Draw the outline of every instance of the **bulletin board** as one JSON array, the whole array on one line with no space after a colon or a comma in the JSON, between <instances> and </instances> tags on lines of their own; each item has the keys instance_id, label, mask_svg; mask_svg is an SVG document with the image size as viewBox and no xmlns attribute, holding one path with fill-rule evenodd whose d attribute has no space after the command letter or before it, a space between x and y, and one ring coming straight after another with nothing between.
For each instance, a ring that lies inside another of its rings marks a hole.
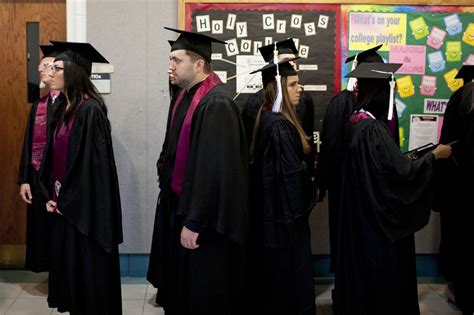
<instances>
[{"instance_id":1,"label":"bulletin board","mask_svg":"<svg viewBox=\"0 0 474 315\"><path fill-rule=\"evenodd\" d=\"M377 6L366 0L342 0L335 4L326 4L320 0L281 0L277 5L274 1L192 0L179 0L179 27L208 35L226 41L228 45L213 45L213 68L226 84L226 91L241 109L248 96L262 88L259 74L252 76L248 73L261 67L264 63L257 50L258 46L293 37L300 52L300 80L315 102L315 130L320 131L325 110L332 96L347 86L345 75L351 70L343 61L349 56L383 42L380 54L386 62L405 63L397 75L398 92L395 100L399 116L401 149L404 151L428 142L438 143L447 101L454 91L464 83L453 78L463 64L474 64L474 8L469 0L426 1L422 0L398 0L402 5L391 5L393 1L379 0Z\"/></svg>"},{"instance_id":2,"label":"bulletin board","mask_svg":"<svg viewBox=\"0 0 474 315\"><path fill-rule=\"evenodd\" d=\"M341 82L340 73L340 5L312 4L305 4L217 3L190 3L185 5L185 29L211 36L226 41L228 45L213 44L213 51L212 62L214 71L220 76L225 85L226 92L234 99L238 107L242 108L249 96L262 88L261 73L250 74L251 71L261 68L265 63L259 52L258 47L293 37L301 58L298 61L300 82L312 98L315 104L315 129L320 130L326 106L333 95L339 91Z\"/></svg>"},{"instance_id":3,"label":"bulletin board","mask_svg":"<svg viewBox=\"0 0 474 315\"><path fill-rule=\"evenodd\" d=\"M345 5L341 7L342 25L341 61L344 61L346 57L379 44L384 44L379 53L386 62L403 63L397 74L397 87L396 104L399 117L400 133L402 152L430 142L438 143L440 133L447 102L452 93L462 86L463 81L453 79L463 64L474 64L474 7L444 6L417 6ZM349 65L341 64L342 78L350 71ZM341 87L345 88L348 80L343 80Z\"/></svg>"}]
</instances>

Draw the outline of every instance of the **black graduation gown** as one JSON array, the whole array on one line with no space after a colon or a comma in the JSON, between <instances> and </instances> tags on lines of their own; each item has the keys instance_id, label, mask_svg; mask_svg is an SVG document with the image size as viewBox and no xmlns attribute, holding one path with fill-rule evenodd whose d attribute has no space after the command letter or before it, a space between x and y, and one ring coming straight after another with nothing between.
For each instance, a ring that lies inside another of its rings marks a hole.
<instances>
[{"instance_id":1,"label":"black graduation gown","mask_svg":"<svg viewBox=\"0 0 474 315\"><path fill-rule=\"evenodd\" d=\"M253 279L254 297L261 297L254 302L263 306L263 314L315 314L315 296L308 216L315 204L315 194L310 178L311 174L306 164L300 138L294 126L280 114L262 112L253 164L251 168L251 196L252 230L253 243L258 245L253 250L253 259L254 264ZM263 251L263 261L258 254Z\"/></svg>"},{"instance_id":2,"label":"black graduation gown","mask_svg":"<svg viewBox=\"0 0 474 315\"><path fill-rule=\"evenodd\" d=\"M383 122L371 119L366 119L353 126L351 141L343 163L343 175L342 179L337 261L337 271L335 275L335 315L370 315L406 315L419 314L416 273L414 238L414 233L423 227L428 223L432 202L432 180L434 156L430 153L415 161L411 160L400 152L398 147L389 134L389 130Z\"/></svg>"},{"instance_id":3,"label":"black graduation gown","mask_svg":"<svg viewBox=\"0 0 474 315\"><path fill-rule=\"evenodd\" d=\"M321 151L318 159L317 172L318 188L323 197L328 193L328 203L329 233L331 262L330 263L330 271L334 272L336 267L337 243L338 211L339 207L340 195L341 167L346 148L349 141L350 121L350 117L354 110L356 98L354 93L347 90L344 90L333 97L327 107L324 118L321 135Z\"/></svg>"},{"instance_id":4,"label":"black graduation gown","mask_svg":"<svg viewBox=\"0 0 474 315\"><path fill-rule=\"evenodd\" d=\"M257 114L264 101L265 95L265 90L261 89L257 93L248 95L247 101L242 108L242 118L246 134L248 147L250 147L253 135L253 131L255 124ZM310 95L303 91L301 95L301 98L296 110L298 116L302 125L303 129L308 137L312 138L314 129L314 104Z\"/></svg>"},{"instance_id":5,"label":"black graduation gown","mask_svg":"<svg viewBox=\"0 0 474 315\"><path fill-rule=\"evenodd\" d=\"M471 285L474 280L474 262L472 250L474 246L474 237L472 231L472 224L474 220L472 190L474 174L474 112L468 113L466 109L472 105L472 89L473 83L470 83L470 92L468 92L469 86L465 86L455 92L448 103L446 110L440 139L440 143L449 143L456 140L458 141L453 147L452 155L450 159L439 161L439 167L436 176L436 190L434 208L440 212L441 218L441 238L439 254L441 272L447 280L453 282L456 302L460 309L470 313L474 312L474 290Z\"/></svg>"},{"instance_id":6,"label":"black graduation gown","mask_svg":"<svg viewBox=\"0 0 474 315\"><path fill-rule=\"evenodd\" d=\"M158 200L147 280L158 288L157 301L167 312L174 314L237 314L242 303L243 256L248 230L247 196L248 186L248 157L244 130L238 109L231 99L225 96L222 86L216 86L202 98L194 113L191 127L190 150L182 192L179 198L170 188L179 135L185 115L194 94L199 84L191 89L183 99L176 112L172 128L170 129L171 114L175 99L171 103L168 119L168 125L163 150L157 163L161 191ZM185 249L180 243L180 234L184 223L189 220L198 223L203 229L200 233L198 240L200 247L194 250Z\"/></svg>"},{"instance_id":7,"label":"black graduation gown","mask_svg":"<svg viewBox=\"0 0 474 315\"><path fill-rule=\"evenodd\" d=\"M41 191L39 185L39 171L35 170L31 163L32 155L32 144L36 113L39 100L32 104L27 122L20 161L17 184L21 185L26 183L30 185L31 192L33 197L32 204L27 204L26 239L26 245L25 268L34 272L43 272L49 270L48 246L50 230L49 223L50 214L46 210L45 205L47 201ZM50 139L50 134L51 130L50 125L54 109L53 110L52 100L48 92L48 96L47 113L47 139Z\"/></svg>"},{"instance_id":8,"label":"black graduation gown","mask_svg":"<svg viewBox=\"0 0 474 315\"><path fill-rule=\"evenodd\" d=\"M57 203L59 209L63 215L52 214L50 251L51 267L50 271L48 303L50 307L57 307L59 312L67 312L90 315L95 314L122 314L121 299L120 272L118 246L122 241L121 207L117 174L110 131L107 125L107 118L95 100L89 99L83 102L77 110L70 134L68 145L66 174ZM51 140L47 150L47 158L40 173L42 187L51 197L52 155L52 145Z\"/></svg>"}]
</instances>

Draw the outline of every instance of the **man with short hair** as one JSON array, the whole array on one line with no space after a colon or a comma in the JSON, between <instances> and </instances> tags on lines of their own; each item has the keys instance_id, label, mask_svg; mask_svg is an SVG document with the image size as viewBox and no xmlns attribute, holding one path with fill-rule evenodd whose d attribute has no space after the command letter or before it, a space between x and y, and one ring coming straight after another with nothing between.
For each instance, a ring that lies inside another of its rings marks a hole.
<instances>
[{"instance_id":1,"label":"man with short hair","mask_svg":"<svg viewBox=\"0 0 474 315\"><path fill-rule=\"evenodd\" d=\"M224 93L220 79L211 69L211 42L225 43L201 34L165 28L180 33L179 39L171 43L169 69L170 83L181 87L171 102L165 139L160 157L157 163L159 183L161 191L158 202L147 278L158 290L156 301L164 308L166 314L237 314L242 303L243 256L248 226L247 202L248 162L244 128L236 105Z\"/></svg>"},{"instance_id":2,"label":"man with short hair","mask_svg":"<svg viewBox=\"0 0 474 315\"><path fill-rule=\"evenodd\" d=\"M20 196L23 201L27 203L27 224L25 268L35 272L43 272L49 270L48 256L49 252L48 247L49 231L48 214L45 208L46 201L40 192L39 185L39 170L43 161L43 155L50 132L50 123L52 119L54 101L59 94L59 91L49 90L50 72L55 58L60 52L56 50L53 46L41 45L43 56L38 67L41 82L40 86L46 87L46 93L41 99L33 103L30 112L25 133L17 183L20 187Z\"/></svg>"}]
</instances>

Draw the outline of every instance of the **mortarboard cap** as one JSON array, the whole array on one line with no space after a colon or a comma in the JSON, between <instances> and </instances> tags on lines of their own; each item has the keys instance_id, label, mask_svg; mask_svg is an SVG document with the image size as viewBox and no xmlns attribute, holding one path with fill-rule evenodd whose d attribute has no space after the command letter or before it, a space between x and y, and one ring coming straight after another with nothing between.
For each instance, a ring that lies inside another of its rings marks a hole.
<instances>
[{"instance_id":1,"label":"mortarboard cap","mask_svg":"<svg viewBox=\"0 0 474 315\"><path fill-rule=\"evenodd\" d=\"M474 77L474 65L463 65L460 69L455 78L458 79L463 79L465 83L472 81Z\"/></svg>"},{"instance_id":2,"label":"mortarboard cap","mask_svg":"<svg viewBox=\"0 0 474 315\"><path fill-rule=\"evenodd\" d=\"M89 43L65 42L50 41L52 44L59 49L65 51L58 55L55 60L68 61L76 64L84 68L89 76L91 73L92 63L110 63Z\"/></svg>"},{"instance_id":3,"label":"mortarboard cap","mask_svg":"<svg viewBox=\"0 0 474 315\"><path fill-rule=\"evenodd\" d=\"M291 54L298 55L298 51L295 44L293 39L291 38L284 40L276 43L276 47L278 51L278 55L285 54ZM274 44L270 44L265 46L259 47L259 50L261 54L265 61L266 62L273 62L275 45Z\"/></svg>"},{"instance_id":4,"label":"mortarboard cap","mask_svg":"<svg viewBox=\"0 0 474 315\"><path fill-rule=\"evenodd\" d=\"M345 76L348 77L352 77L360 79L390 79L395 72L402 66L402 64L396 63L363 63Z\"/></svg>"},{"instance_id":5,"label":"mortarboard cap","mask_svg":"<svg viewBox=\"0 0 474 315\"><path fill-rule=\"evenodd\" d=\"M395 84L394 73L403 65L396 63L362 63L347 75L347 77L361 79L375 79L390 80L389 83L390 89L389 104L387 120L392 120L394 103L394 94Z\"/></svg>"},{"instance_id":6,"label":"mortarboard cap","mask_svg":"<svg viewBox=\"0 0 474 315\"><path fill-rule=\"evenodd\" d=\"M376 52L384 45L382 44L379 45L371 48L361 52L357 54L347 58L344 63L349 63L350 61L357 60L358 63L369 62L383 62L383 60L379 54Z\"/></svg>"},{"instance_id":7,"label":"mortarboard cap","mask_svg":"<svg viewBox=\"0 0 474 315\"><path fill-rule=\"evenodd\" d=\"M59 55L59 54L63 52L63 50L59 49L53 45L40 45L40 48L42 52L43 56L42 58L51 57L55 57Z\"/></svg>"},{"instance_id":8,"label":"mortarboard cap","mask_svg":"<svg viewBox=\"0 0 474 315\"><path fill-rule=\"evenodd\" d=\"M175 41L171 40L168 40L168 42L170 46L171 47L172 47Z\"/></svg>"},{"instance_id":9,"label":"mortarboard cap","mask_svg":"<svg viewBox=\"0 0 474 315\"><path fill-rule=\"evenodd\" d=\"M203 34L196 33L175 29L167 27L164 27L165 29L176 32L180 34L177 40L172 43L169 41L171 47L171 51L180 50L186 50L194 52L203 57L206 61L211 62L212 46L213 42L217 43L226 44L224 41L214 38L208 36Z\"/></svg>"},{"instance_id":10,"label":"mortarboard cap","mask_svg":"<svg viewBox=\"0 0 474 315\"><path fill-rule=\"evenodd\" d=\"M250 73L253 74L258 72L262 72L262 80L264 87L274 80L277 74L277 64L269 63L263 67ZM297 75L297 71L294 68L289 62L300 58L297 58L293 58L288 60L284 60L278 63L278 70L281 77L285 77L295 75Z\"/></svg>"}]
</instances>

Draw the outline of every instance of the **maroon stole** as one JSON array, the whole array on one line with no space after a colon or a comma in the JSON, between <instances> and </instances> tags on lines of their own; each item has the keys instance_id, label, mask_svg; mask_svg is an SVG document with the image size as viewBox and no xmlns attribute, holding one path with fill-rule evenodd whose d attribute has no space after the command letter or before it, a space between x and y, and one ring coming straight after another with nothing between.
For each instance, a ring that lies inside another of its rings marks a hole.
<instances>
[{"instance_id":1,"label":"maroon stole","mask_svg":"<svg viewBox=\"0 0 474 315\"><path fill-rule=\"evenodd\" d=\"M82 104L84 100L91 97L86 94L83 99L74 112L67 123L63 121L57 126L53 136L53 200L57 201L59 196L60 190L66 176L67 165L68 147L69 139L77 110Z\"/></svg>"},{"instance_id":2,"label":"maroon stole","mask_svg":"<svg viewBox=\"0 0 474 315\"><path fill-rule=\"evenodd\" d=\"M216 86L222 83L218 76L213 71L201 84L194 95L190 105L186 113L184 121L180 132L173 171L171 187L178 197L181 195L187 162L189 157L190 145L190 135L193 115L202 98L212 89ZM183 88L179 93L179 94L174 104L171 118L170 129L171 131L175 113L184 95L185 91Z\"/></svg>"},{"instance_id":3,"label":"maroon stole","mask_svg":"<svg viewBox=\"0 0 474 315\"><path fill-rule=\"evenodd\" d=\"M47 135L47 122L48 102L50 97L56 97L59 93L59 91L52 91L39 100L35 115L35 120L33 129L32 142L32 146L31 163L33 167L38 172L42 163L44 151L46 145Z\"/></svg>"}]
</instances>

